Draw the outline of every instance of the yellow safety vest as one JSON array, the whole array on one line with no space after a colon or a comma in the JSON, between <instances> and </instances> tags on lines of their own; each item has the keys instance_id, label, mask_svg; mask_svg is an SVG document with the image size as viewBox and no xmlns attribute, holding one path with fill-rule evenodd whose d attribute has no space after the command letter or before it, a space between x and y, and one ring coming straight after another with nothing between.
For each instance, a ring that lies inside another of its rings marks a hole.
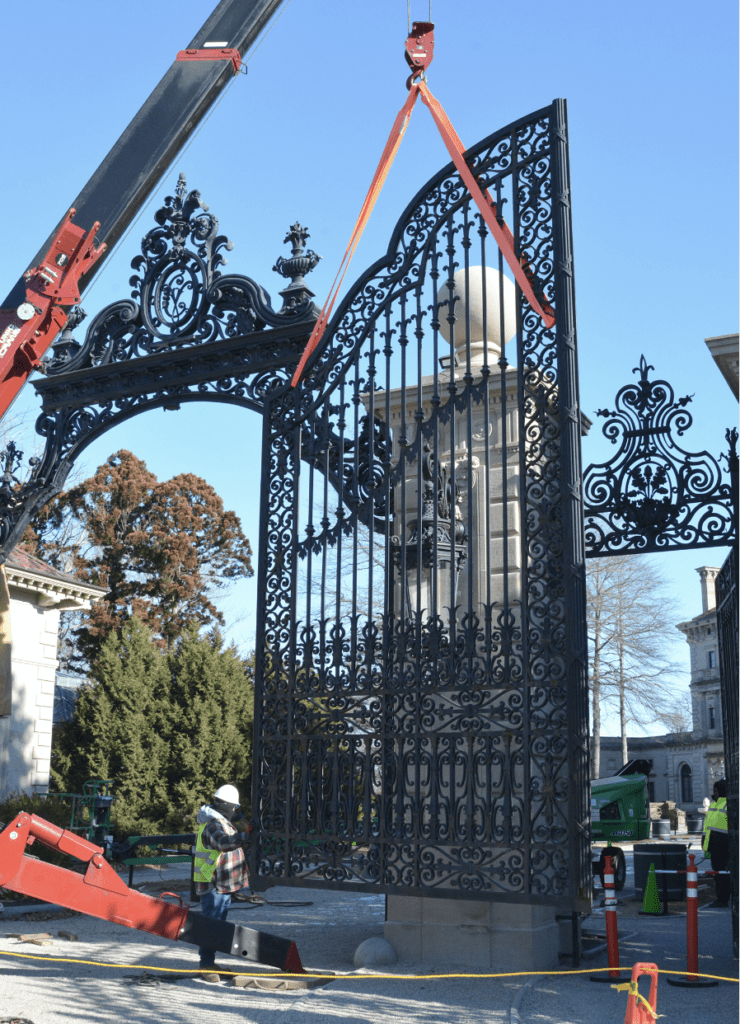
<instances>
[{"instance_id":1,"label":"yellow safety vest","mask_svg":"<svg viewBox=\"0 0 740 1024\"><path fill-rule=\"evenodd\" d=\"M726 811L727 802L726 798L720 798L711 804L706 816L703 833L703 851L708 852L709 839L712 831L727 834L728 830L727 812Z\"/></svg>"},{"instance_id":2,"label":"yellow safety vest","mask_svg":"<svg viewBox=\"0 0 740 1024\"><path fill-rule=\"evenodd\" d=\"M195 882L206 884L210 883L215 872L218 860L221 855L220 851L209 848L205 846L202 839L204 830L207 824L207 822L199 827L196 838L196 843L194 873L193 877Z\"/></svg>"}]
</instances>

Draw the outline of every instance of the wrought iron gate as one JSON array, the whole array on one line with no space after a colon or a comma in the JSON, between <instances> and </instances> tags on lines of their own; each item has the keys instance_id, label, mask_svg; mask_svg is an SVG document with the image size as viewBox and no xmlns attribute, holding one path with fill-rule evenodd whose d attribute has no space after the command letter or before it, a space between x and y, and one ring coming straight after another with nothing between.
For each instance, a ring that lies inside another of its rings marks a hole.
<instances>
[{"instance_id":1,"label":"wrought iron gate","mask_svg":"<svg viewBox=\"0 0 740 1024\"><path fill-rule=\"evenodd\" d=\"M253 887L281 884L555 904L570 910L590 907L587 696L583 525L566 106L560 100L496 133L467 152L468 161L506 219L535 288L555 309L557 326L548 332L508 278L499 252L451 164L424 186L399 219L385 255L353 286L331 324L326 345L299 388L269 392L264 413L253 807L260 811L251 851ZM516 334L516 355L505 349Z\"/></svg>"},{"instance_id":2,"label":"wrought iron gate","mask_svg":"<svg viewBox=\"0 0 740 1024\"><path fill-rule=\"evenodd\" d=\"M738 951L738 837L739 830L738 783L739 770L738 701L738 655L738 554L736 545L727 557L715 582L717 598L717 627L719 646L719 656L727 794L728 829L730 838L730 858L729 867L732 879L732 924L735 955Z\"/></svg>"}]
</instances>

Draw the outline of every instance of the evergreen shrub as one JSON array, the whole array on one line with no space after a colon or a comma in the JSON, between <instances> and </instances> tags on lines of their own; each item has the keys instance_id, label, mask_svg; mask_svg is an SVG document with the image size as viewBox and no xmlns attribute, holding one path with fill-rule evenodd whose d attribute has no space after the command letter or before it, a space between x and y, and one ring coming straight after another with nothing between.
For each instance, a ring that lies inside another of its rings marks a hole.
<instances>
[{"instance_id":1,"label":"evergreen shrub","mask_svg":"<svg viewBox=\"0 0 740 1024\"><path fill-rule=\"evenodd\" d=\"M197 809L223 783L234 783L241 793L243 810L248 815L254 699L248 666L231 647L225 647L218 631L199 637L196 625L186 630L169 651L161 651L147 626L133 616L120 629L109 633L91 667L91 682L80 691L73 719L59 727L54 736L51 771L53 787L60 792L79 792L83 783L90 778L116 779L111 820L117 840L132 835L162 834L194 831Z\"/></svg>"}]
</instances>

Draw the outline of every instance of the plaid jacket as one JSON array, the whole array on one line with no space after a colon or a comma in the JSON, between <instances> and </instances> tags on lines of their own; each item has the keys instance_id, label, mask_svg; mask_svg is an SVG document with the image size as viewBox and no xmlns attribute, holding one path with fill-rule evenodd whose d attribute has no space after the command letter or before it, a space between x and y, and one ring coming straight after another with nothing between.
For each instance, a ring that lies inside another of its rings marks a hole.
<instances>
[{"instance_id":1,"label":"plaid jacket","mask_svg":"<svg viewBox=\"0 0 740 1024\"><path fill-rule=\"evenodd\" d=\"M203 831L202 842L208 848L221 851L212 880L210 884L195 882L196 893L202 894L213 889L219 893L232 893L247 886L249 881L246 860L242 847L248 837L246 832L238 833L232 824L222 817L211 813ZM203 808L199 816L199 823L202 824Z\"/></svg>"}]
</instances>

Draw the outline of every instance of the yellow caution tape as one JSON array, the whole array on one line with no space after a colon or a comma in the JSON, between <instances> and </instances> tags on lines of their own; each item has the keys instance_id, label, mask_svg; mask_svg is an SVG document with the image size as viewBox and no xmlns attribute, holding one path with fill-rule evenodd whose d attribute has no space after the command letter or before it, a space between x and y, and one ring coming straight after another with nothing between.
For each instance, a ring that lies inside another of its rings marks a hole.
<instances>
[{"instance_id":1,"label":"yellow caution tape","mask_svg":"<svg viewBox=\"0 0 740 1024\"><path fill-rule=\"evenodd\" d=\"M631 966L592 968L575 970L555 971L540 970L497 973L440 973L417 975L395 974L325 974L310 972L300 974L296 973L281 972L279 978L309 978L313 980L404 980L485 979L527 976L554 977L595 973L616 970L631 971ZM44 956L11 951L0 950L0 955L50 962L72 963L103 967L126 969L137 969L170 973L196 974L201 973L215 973L240 977L263 979L278 976L264 973L249 973L225 970L221 967L202 970L191 968L179 968L144 965L138 963L120 964L75 958L65 958ZM740 979L693 972L691 976L738 983ZM658 973L675 975L679 972L674 969L658 969Z\"/></svg>"}]
</instances>

